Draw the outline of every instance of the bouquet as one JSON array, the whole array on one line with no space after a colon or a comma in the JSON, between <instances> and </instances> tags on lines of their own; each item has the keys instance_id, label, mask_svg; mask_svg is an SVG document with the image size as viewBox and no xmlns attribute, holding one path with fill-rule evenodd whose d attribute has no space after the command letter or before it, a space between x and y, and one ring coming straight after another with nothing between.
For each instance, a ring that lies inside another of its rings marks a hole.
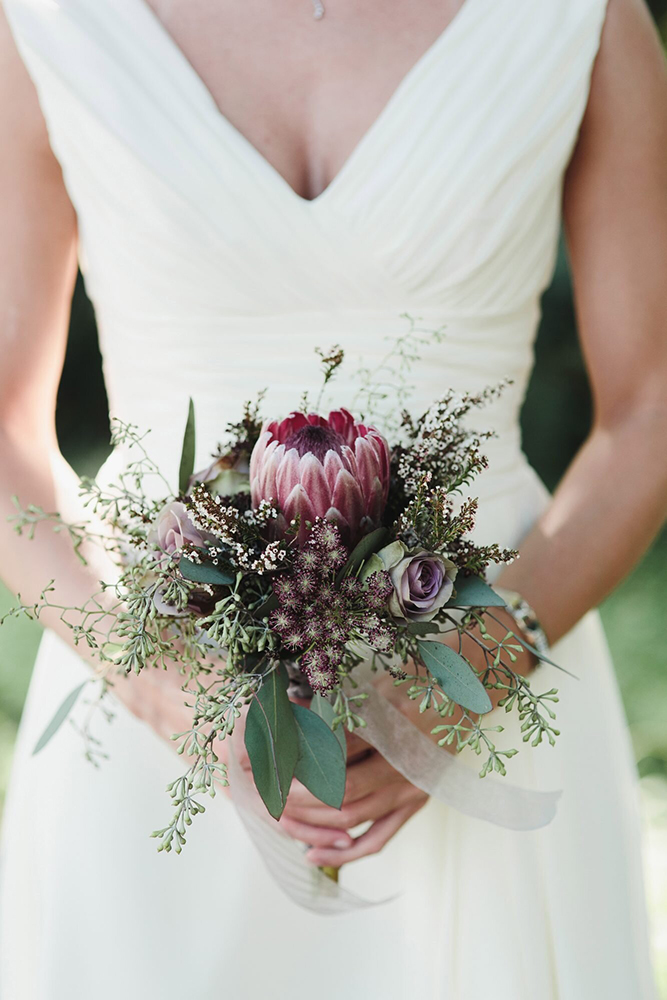
<instances>
[{"instance_id":1,"label":"bouquet","mask_svg":"<svg viewBox=\"0 0 667 1000\"><path fill-rule=\"evenodd\" d=\"M294 777L329 806L341 807L346 783L346 731L364 730L365 703L374 693L358 681L361 666L388 674L431 719L438 745L459 751L467 747L480 757L482 777L493 771L503 774L516 749L496 745L502 726L485 724L494 690L505 710L519 713L524 742L554 741L554 689L538 695L513 666L527 642L510 630L501 641L491 638L484 624L504 602L484 580L489 565L514 559L515 551L475 543L471 535L479 502L460 494L488 464L481 447L490 434L467 429L466 415L501 393L504 384L476 393L447 392L418 418L403 411L395 438L388 442L381 427L340 407L324 415L306 404L283 418L261 419L262 395L247 405L204 470L194 472L195 416L191 400L183 443L178 491L172 491L146 450L146 435L135 426L113 421L112 444L126 448L130 459L118 482L108 486L82 479L84 501L110 530L95 534L90 523L65 524L59 515L17 504L16 530L32 532L41 520L68 532L82 561L87 544L100 544L117 565L117 579L100 583L100 591L82 608L59 608L50 583L35 606L20 604L10 613L39 617L45 608L57 607L77 642L86 642L100 662L98 701L101 705L124 674L168 667L180 671L191 712L191 728L172 737L187 766L168 788L175 814L167 825L153 833L161 850L181 852L193 816L205 811L201 799L228 782L221 747L244 714L246 747L256 788L271 816L280 818ZM81 684L59 708L35 749L41 750L70 713L82 690ZM344 361L339 348L321 355L326 386ZM482 670L465 655L462 637L473 632L484 659ZM88 757L95 763L103 753L88 725L82 727Z\"/></svg>"}]
</instances>

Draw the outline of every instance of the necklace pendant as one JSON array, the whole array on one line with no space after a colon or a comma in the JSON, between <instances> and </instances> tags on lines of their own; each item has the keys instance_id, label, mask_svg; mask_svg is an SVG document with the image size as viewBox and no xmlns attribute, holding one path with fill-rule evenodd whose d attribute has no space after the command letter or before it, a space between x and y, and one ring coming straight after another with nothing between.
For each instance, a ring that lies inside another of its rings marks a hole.
<instances>
[{"instance_id":1,"label":"necklace pendant","mask_svg":"<svg viewBox=\"0 0 667 1000\"><path fill-rule=\"evenodd\" d=\"M319 20L323 18L325 13L325 9L323 3L319 0L313 0L313 15L314 19Z\"/></svg>"}]
</instances>

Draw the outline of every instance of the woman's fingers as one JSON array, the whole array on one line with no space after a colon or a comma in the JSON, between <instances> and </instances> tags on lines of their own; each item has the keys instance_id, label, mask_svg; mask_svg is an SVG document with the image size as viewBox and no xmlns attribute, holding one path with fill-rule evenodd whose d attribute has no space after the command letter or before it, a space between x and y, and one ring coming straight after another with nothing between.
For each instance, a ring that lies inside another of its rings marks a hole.
<instances>
[{"instance_id":1,"label":"woman's fingers","mask_svg":"<svg viewBox=\"0 0 667 1000\"><path fill-rule=\"evenodd\" d=\"M348 767L345 794L342 809L337 810L320 802L299 782L293 782L285 811L287 815L299 821L319 826L329 826L341 829L347 829L366 821L375 819L396 805L398 792L401 786L412 787L382 756L376 753ZM379 798L374 798L380 793L384 794Z\"/></svg>"},{"instance_id":2,"label":"woman's fingers","mask_svg":"<svg viewBox=\"0 0 667 1000\"><path fill-rule=\"evenodd\" d=\"M356 801L344 805L339 811L322 805L318 808L295 809L289 814L290 818L315 826L332 827L341 830L347 830L369 821L377 820L409 800L416 790L406 782L402 784L391 784Z\"/></svg>"},{"instance_id":3,"label":"woman's fingers","mask_svg":"<svg viewBox=\"0 0 667 1000\"><path fill-rule=\"evenodd\" d=\"M356 801L390 784L398 784L406 780L376 752L370 756L348 766L344 802L344 806ZM318 800L299 782L294 781L291 788L286 810L289 815L304 810L331 810L331 807L325 806ZM323 823L327 822L325 815L322 811L320 818Z\"/></svg>"},{"instance_id":4,"label":"woman's fingers","mask_svg":"<svg viewBox=\"0 0 667 1000\"><path fill-rule=\"evenodd\" d=\"M348 767L347 774L344 805L356 801L389 784L400 783L405 781L402 775L397 771L378 753L374 752L371 756Z\"/></svg>"},{"instance_id":5,"label":"woman's fingers","mask_svg":"<svg viewBox=\"0 0 667 1000\"><path fill-rule=\"evenodd\" d=\"M311 809L331 809L332 807L325 806L300 782L296 779L294 779L290 788L285 811L288 815L298 810Z\"/></svg>"},{"instance_id":6,"label":"woman's fingers","mask_svg":"<svg viewBox=\"0 0 667 1000\"><path fill-rule=\"evenodd\" d=\"M355 758L363 756L370 751L374 752L368 743L354 732L350 733L346 729L344 733L347 746L347 758L348 762L352 762Z\"/></svg>"},{"instance_id":7,"label":"woman's fingers","mask_svg":"<svg viewBox=\"0 0 667 1000\"><path fill-rule=\"evenodd\" d=\"M309 863L322 867L338 867L356 860L378 853L398 831L425 803L428 797L423 792L419 798L415 798L373 823L369 830L357 838L349 848L340 849L315 847L307 852L306 857Z\"/></svg>"},{"instance_id":8,"label":"woman's fingers","mask_svg":"<svg viewBox=\"0 0 667 1000\"><path fill-rule=\"evenodd\" d=\"M344 829L350 829L370 821L373 822L379 820L412 799L413 788L407 784L402 786L394 785L381 789L343 807L340 811Z\"/></svg>"},{"instance_id":9,"label":"woman's fingers","mask_svg":"<svg viewBox=\"0 0 667 1000\"><path fill-rule=\"evenodd\" d=\"M280 821L280 826L294 839L319 848L326 848L343 849L351 847L355 840L347 833L339 829L315 826L295 820L284 815Z\"/></svg>"}]
</instances>

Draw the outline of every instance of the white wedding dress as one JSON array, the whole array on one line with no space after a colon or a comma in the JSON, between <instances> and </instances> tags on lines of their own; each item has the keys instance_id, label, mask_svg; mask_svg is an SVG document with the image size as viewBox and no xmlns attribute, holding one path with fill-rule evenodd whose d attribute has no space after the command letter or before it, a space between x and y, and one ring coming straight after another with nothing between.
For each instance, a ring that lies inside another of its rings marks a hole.
<instances>
[{"instance_id":1,"label":"white wedding dress","mask_svg":"<svg viewBox=\"0 0 667 1000\"><path fill-rule=\"evenodd\" d=\"M605 13L605 0L470 0L405 78L329 187L312 202L304 200L220 113L206 87L142 0L4 0L15 37L35 83L79 222L82 266L97 313L111 413L151 430L151 451L173 481L189 394L196 400L200 467L246 399L268 385L265 413L286 414L306 388L319 385L314 347L345 346L350 366L376 364L412 314L427 328L447 326L442 344L427 346L412 375L415 408L423 407L450 386L473 389L511 375L513 386L478 419L499 432L480 483L479 537L516 545L549 501L521 451L518 416L530 370L541 295L552 274L559 229L562 181L580 126ZM534 684L560 687L558 746L524 750L511 763L511 779L526 788L563 790L556 820L540 831L516 834L431 801L379 855L344 869L344 885L370 898L395 897L381 906L333 917L313 916L284 896L270 877L229 800L220 795L193 826L183 856L158 854L149 834L171 816L164 785L180 772L181 760L120 705L114 722L97 730L111 758L97 771L84 761L79 736L67 725L38 757L30 756L37 738L64 695L88 674L85 664L51 633L42 642L19 736L3 831L1 1000L200 1000L272 998L334 1000L650 1000L654 995L647 947L634 766L610 658L597 613L590 613L552 652L579 680L540 666ZM343 378L335 389L337 404L348 402L354 387ZM520 739L515 721L505 716L508 746Z\"/></svg>"}]
</instances>

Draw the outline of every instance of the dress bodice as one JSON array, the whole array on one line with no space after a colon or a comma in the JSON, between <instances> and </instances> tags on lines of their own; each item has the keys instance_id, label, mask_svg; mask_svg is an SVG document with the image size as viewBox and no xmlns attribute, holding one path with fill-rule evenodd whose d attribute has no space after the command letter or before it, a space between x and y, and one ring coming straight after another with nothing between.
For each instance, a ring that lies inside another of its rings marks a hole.
<instances>
[{"instance_id":1,"label":"dress bodice","mask_svg":"<svg viewBox=\"0 0 667 1000\"><path fill-rule=\"evenodd\" d=\"M97 313L111 412L152 430L156 456L173 479L178 458L174 434L181 429L189 394L197 402L202 463L244 401L267 386L266 413L281 415L296 406L303 390L318 386L318 364L313 348L342 343L352 364L378 365L394 338L407 330L406 312L426 328L446 327L441 343L425 345L410 377L415 407L428 404L448 386L471 390L509 375L514 384L481 420L500 432L489 475L502 475L521 461L518 416L530 370L541 295L553 271L560 221L562 181L584 113L606 0L466 0L458 15L412 68L327 189L313 201L303 200L219 111L207 88L143 0L4 0L11 25L37 87L51 136L79 222L82 267ZM356 387L345 377L336 386L335 404L349 404Z\"/></svg>"}]
</instances>

